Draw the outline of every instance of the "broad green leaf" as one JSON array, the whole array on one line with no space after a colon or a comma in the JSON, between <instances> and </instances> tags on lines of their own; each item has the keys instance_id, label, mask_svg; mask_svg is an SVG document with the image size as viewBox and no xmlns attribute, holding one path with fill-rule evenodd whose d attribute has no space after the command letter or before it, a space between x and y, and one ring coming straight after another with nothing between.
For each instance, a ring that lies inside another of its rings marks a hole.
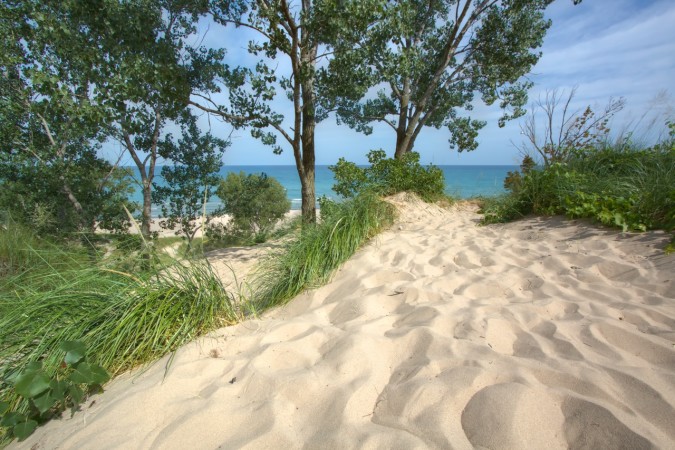
<instances>
[{"instance_id":1,"label":"broad green leaf","mask_svg":"<svg viewBox=\"0 0 675 450\"><path fill-rule=\"evenodd\" d=\"M26 421L18 424L14 426L13 431L14 436L20 441L24 440L28 437L34 432L38 425L37 421L31 420Z\"/></svg>"},{"instance_id":2,"label":"broad green leaf","mask_svg":"<svg viewBox=\"0 0 675 450\"><path fill-rule=\"evenodd\" d=\"M76 406L80 404L82 401L84 397L84 392L76 385L71 385L69 388L69 392L70 396L73 400L74 406L73 411L77 410L76 409Z\"/></svg>"},{"instance_id":3,"label":"broad green leaf","mask_svg":"<svg viewBox=\"0 0 675 450\"><path fill-rule=\"evenodd\" d=\"M54 397L51 390L47 390L39 396L32 398L33 405L37 408L41 415L43 414L54 406L57 400Z\"/></svg>"},{"instance_id":4,"label":"broad green leaf","mask_svg":"<svg viewBox=\"0 0 675 450\"><path fill-rule=\"evenodd\" d=\"M30 371L22 373L16 380L14 385L16 393L26 398L34 398L49 388L50 378L41 370L37 371Z\"/></svg>"},{"instance_id":5,"label":"broad green leaf","mask_svg":"<svg viewBox=\"0 0 675 450\"><path fill-rule=\"evenodd\" d=\"M69 365L74 365L81 361L85 358L86 352L85 346L82 342L78 341L66 341L61 344L60 347L62 350L66 351L65 362Z\"/></svg>"},{"instance_id":6,"label":"broad green leaf","mask_svg":"<svg viewBox=\"0 0 675 450\"><path fill-rule=\"evenodd\" d=\"M9 412L4 415L0 421L0 426L5 427L12 427L21 422L27 420L27 417L23 414L15 412Z\"/></svg>"},{"instance_id":7,"label":"broad green leaf","mask_svg":"<svg viewBox=\"0 0 675 450\"><path fill-rule=\"evenodd\" d=\"M103 383L109 379L109 375L101 366L84 362L79 364L73 373L70 374L69 379L75 383L84 384L99 384Z\"/></svg>"},{"instance_id":8,"label":"broad green leaf","mask_svg":"<svg viewBox=\"0 0 675 450\"><path fill-rule=\"evenodd\" d=\"M52 393L53 397L58 400L64 400L65 396L68 389L68 383L64 381L54 380L50 381L50 386Z\"/></svg>"},{"instance_id":9,"label":"broad green leaf","mask_svg":"<svg viewBox=\"0 0 675 450\"><path fill-rule=\"evenodd\" d=\"M0 416L5 414L9 409L9 403L5 402L0 402Z\"/></svg>"}]
</instances>

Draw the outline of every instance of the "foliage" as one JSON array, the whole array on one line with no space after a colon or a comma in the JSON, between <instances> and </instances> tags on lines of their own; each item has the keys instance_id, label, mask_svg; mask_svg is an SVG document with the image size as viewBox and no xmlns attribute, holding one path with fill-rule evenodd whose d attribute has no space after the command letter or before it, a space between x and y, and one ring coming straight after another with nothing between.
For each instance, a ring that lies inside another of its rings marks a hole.
<instances>
[{"instance_id":1,"label":"foliage","mask_svg":"<svg viewBox=\"0 0 675 450\"><path fill-rule=\"evenodd\" d=\"M340 34L347 40L345 33L352 35L354 30L367 27L371 16L371 6L379 4L379 0L336 2L332 0L319 0L296 2L285 0L271 2L264 0L242 1L214 0L211 5L216 23L246 28L256 33L256 39L249 41L248 51L257 62L250 67L225 68L221 73L223 83L229 92L229 101L216 103L208 93L193 97L189 102L205 111L220 116L236 127L250 126L253 137L272 148L279 155L286 147L292 151L301 185L302 215L304 223L314 223L316 219L315 166L316 155L315 138L315 124L327 118L332 107L326 104L317 85L317 68L330 52L323 45L331 35ZM277 93L282 93L292 105L292 116L287 118L277 110ZM340 87L348 90L352 84L349 77L342 77ZM284 73L278 67L289 67Z\"/></svg>"},{"instance_id":2,"label":"foliage","mask_svg":"<svg viewBox=\"0 0 675 450\"><path fill-rule=\"evenodd\" d=\"M0 154L0 179L6 192L3 201L19 203L27 211L36 210L50 214L55 218L45 222L62 232L73 228L72 223L79 229L93 226L93 221L114 218L112 225L123 227L128 225L123 205L127 186L114 183L114 167L97 156L101 143L114 139L120 141L140 170L143 192L142 233L149 238L151 192L160 135L164 127L184 111L191 91L210 87L215 67L220 65L224 51L190 47L185 43L196 33L196 23L208 10L208 2L204 0L171 1L159 0L78 2L74 1L52 2L25 0L0 4L0 28L11 43L6 44L7 57L0 58L3 87L2 103L7 109L0 114L0 128L11 132L11 139Z\"/></svg>"},{"instance_id":3,"label":"foliage","mask_svg":"<svg viewBox=\"0 0 675 450\"><path fill-rule=\"evenodd\" d=\"M420 165L419 161L420 155L415 152L408 152L399 159L387 159L384 150L372 150L368 155L370 166L362 168L351 162L347 162L344 158L340 158L335 166L329 167L333 171L336 182L333 189L336 193L346 198L350 198L365 190L371 190L380 195L387 196L403 191L414 192L426 201L434 201L443 197L445 186L443 173L440 169L432 165L425 168Z\"/></svg>"},{"instance_id":4,"label":"foliage","mask_svg":"<svg viewBox=\"0 0 675 450\"><path fill-rule=\"evenodd\" d=\"M87 347L89 362L98 364L114 375L154 360L178 348L198 336L215 328L237 322L240 317L240 311L207 261L191 261L189 265L174 262L169 265L155 266L144 272L127 273L120 270L123 264L105 259L94 262L85 250L44 245L42 249L25 248L23 252L32 253L24 270L10 272L0 279L0 359L3 363L0 372L0 380L25 370L29 361L42 361L44 373L51 377L59 372L62 360L58 348L66 341L79 340ZM0 381L0 400L15 405L19 400L10 383Z\"/></svg>"},{"instance_id":5,"label":"foliage","mask_svg":"<svg viewBox=\"0 0 675 450\"><path fill-rule=\"evenodd\" d=\"M395 158L412 151L415 140L426 125L436 128L447 127L450 132L449 145L463 152L476 149L478 132L486 123L465 115L472 109L477 93L488 106L497 101L505 112L498 122L501 127L505 121L522 115L530 83L519 81L539 59L540 53L535 50L541 46L550 22L544 18L544 10L551 0L506 1L488 0L449 0L430 2L414 0L383 2L383 9L373 8L371 13L362 14L370 19L370 26L357 36L359 44L354 46L354 33L342 31L333 35L329 41L334 48L334 57L320 76L324 96L333 100L339 119L358 131L370 134L374 122L386 123L397 134ZM376 96L366 95L375 86L379 89Z\"/></svg>"},{"instance_id":6,"label":"foliage","mask_svg":"<svg viewBox=\"0 0 675 450\"><path fill-rule=\"evenodd\" d=\"M204 214L204 209L210 193L218 186L219 179L217 175L222 165L222 154L228 143L209 134L201 135L195 117L187 111L183 113L181 126L182 136L176 142L169 133L159 145L159 155L172 160L175 165L162 167L161 173L166 184L154 186L153 198L154 202L160 204L164 220L159 223L164 228L173 229L177 226L176 234L182 234L187 240L187 252L192 251L192 243L196 233L203 225L196 220Z\"/></svg>"},{"instance_id":7,"label":"foliage","mask_svg":"<svg viewBox=\"0 0 675 450\"><path fill-rule=\"evenodd\" d=\"M320 285L328 280L335 269L351 257L358 248L392 222L394 213L392 206L382 201L373 193L363 193L342 203L334 203L324 199L321 204L322 220L318 225L304 227L300 234L262 264L256 278L254 296L256 309L263 309L285 303L303 290Z\"/></svg>"},{"instance_id":8,"label":"foliage","mask_svg":"<svg viewBox=\"0 0 675 450\"><path fill-rule=\"evenodd\" d=\"M0 402L0 426L8 428L11 437L15 437L20 441L31 435L38 425L58 416L68 408L73 412L77 410L80 403L91 393L102 392L102 384L109 380L110 376L99 364L87 362L84 343L77 341L63 341L58 348L66 353L61 366L54 375L44 372L41 361L29 362L22 371L12 374L8 380L16 394L22 399L15 411L9 411L11 405L7 402Z\"/></svg>"},{"instance_id":9,"label":"foliage","mask_svg":"<svg viewBox=\"0 0 675 450\"><path fill-rule=\"evenodd\" d=\"M195 37L197 22L208 10L208 2L204 0L190 0L177 2L169 0L145 0L137 2L106 3L107 8L97 13L94 23L88 23L96 33L107 37L101 45L107 61L98 67L97 78L101 84L102 102L109 106L112 116L112 136L121 143L132 158L140 174L143 203L141 211L141 232L149 241L150 229L152 193L157 161L161 154L168 164L181 164L184 148L172 144L170 136L163 136L170 125L183 125L190 120L186 111L188 99L192 93L204 89L213 89L213 82L221 67L224 51L202 47L194 48L187 44ZM197 145L195 131L188 123L188 132L193 145ZM179 170L168 175L180 178L183 174ZM180 196L178 187L171 195ZM173 155L171 150L176 150L179 154ZM189 236L193 230L186 230Z\"/></svg>"},{"instance_id":10,"label":"foliage","mask_svg":"<svg viewBox=\"0 0 675 450\"><path fill-rule=\"evenodd\" d=\"M26 0L18 2L3 2L0 6L0 29L7 38L6 53L0 59L2 85L0 122L3 138L0 160L1 207L12 212L15 219L27 224L35 223L47 233L93 229L95 221L104 221L108 227L124 227L126 219L122 206L129 187L111 164L98 157L97 151L108 135L106 108L94 101L90 70L98 40L78 30L83 11L73 2L42 2Z\"/></svg>"},{"instance_id":11,"label":"foliage","mask_svg":"<svg viewBox=\"0 0 675 450\"><path fill-rule=\"evenodd\" d=\"M529 214L565 214L571 217L588 217L608 226L619 227L626 231L642 231L659 228L668 231L675 231L675 141L672 136L669 140L653 147L641 150L620 145L615 147L605 145L577 150L571 153L567 163L552 163L545 167L530 169L516 177L512 177L508 187L512 192L500 199L487 202L484 206L484 223L507 221Z\"/></svg>"},{"instance_id":12,"label":"foliage","mask_svg":"<svg viewBox=\"0 0 675 450\"><path fill-rule=\"evenodd\" d=\"M240 172L239 174L229 173L227 177L221 181L216 193L223 203L222 211L230 215L232 223L231 231L245 235L256 235L264 237L274 226L290 209L291 202L287 199L285 188L275 179L264 174L247 174Z\"/></svg>"}]
</instances>

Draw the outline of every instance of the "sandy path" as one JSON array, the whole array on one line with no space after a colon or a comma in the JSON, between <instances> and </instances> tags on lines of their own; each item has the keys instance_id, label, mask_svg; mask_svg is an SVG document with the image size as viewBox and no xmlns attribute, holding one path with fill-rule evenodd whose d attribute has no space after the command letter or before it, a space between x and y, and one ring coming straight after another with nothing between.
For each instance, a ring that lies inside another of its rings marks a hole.
<instances>
[{"instance_id":1,"label":"sandy path","mask_svg":"<svg viewBox=\"0 0 675 450\"><path fill-rule=\"evenodd\" d=\"M122 376L74 417L47 424L20 447L48 449L322 448L514 448L675 448L675 255L665 256L662 250L668 239L661 233L627 235L561 219L531 219L505 225L478 227L475 209L468 206L447 211L414 202L405 206L398 222L351 259L327 286L301 295L290 304L261 318L226 328L181 349L165 376L166 358L142 374Z\"/></svg>"}]
</instances>

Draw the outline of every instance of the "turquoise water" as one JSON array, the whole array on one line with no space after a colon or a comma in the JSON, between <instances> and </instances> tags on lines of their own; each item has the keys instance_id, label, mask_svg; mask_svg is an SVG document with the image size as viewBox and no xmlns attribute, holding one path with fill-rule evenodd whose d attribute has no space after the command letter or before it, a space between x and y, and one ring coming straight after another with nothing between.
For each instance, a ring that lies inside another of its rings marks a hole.
<instances>
[{"instance_id":1,"label":"turquoise water","mask_svg":"<svg viewBox=\"0 0 675 450\"><path fill-rule=\"evenodd\" d=\"M456 197L467 198L483 195L495 195L503 192L503 181L508 171L518 170L518 166L481 166L437 166L443 171L446 182L446 193ZM286 188L288 197L291 201L293 209L300 209L301 203L301 190L299 180L295 166L286 166L271 165L267 166L224 166L219 173L224 177L231 172L259 173L264 172L269 176L275 178ZM317 198L323 195L330 197L337 196L331 189L334 183L333 175L327 166L316 166L316 186ZM207 205L207 210L214 211L219 205L218 197L213 196ZM138 190L132 199L139 202L142 198ZM162 177L158 175L154 178L157 183L163 183ZM153 216L159 215L159 208L153 208ZM158 167L157 173L161 172Z\"/></svg>"}]
</instances>

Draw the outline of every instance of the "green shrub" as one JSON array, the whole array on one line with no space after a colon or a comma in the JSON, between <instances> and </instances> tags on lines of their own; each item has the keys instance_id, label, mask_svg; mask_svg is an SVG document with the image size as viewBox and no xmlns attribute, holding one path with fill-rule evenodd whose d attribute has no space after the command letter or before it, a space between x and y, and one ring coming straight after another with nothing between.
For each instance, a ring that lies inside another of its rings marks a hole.
<instances>
[{"instance_id":1,"label":"green shrub","mask_svg":"<svg viewBox=\"0 0 675 450\"><path fill-rule=\"evenodd\" d=\"M40 372L51 378L60 375L63 353L60 348L65 342L77 340L86 345L89 362L100 365L114 375L159 358L212 329L237 322L241 316L240 309L206 261L191 261L189 265L176 262L170 265L155 266L146 271L133 273L123 272L119 263L106 260L93 263L86 251L77 248L45 246L40 250L30 247L13 249L22 256L23 268L0 277L0 393L0 401L13 406L19 404L20 396L11 382L13 374L33 370L35 360L41 363Z\"/></svg>"},{"instance_id":2,"label":"green shrub","mask_svg":"<svg viewBox=\"0 0 675 450\"><path fill-rule=\"evenodd\" d=\"M329 168L333 171L336 182L333 189L336 193L346 198L350 198L365 190L371 190L379 195L386 196L405 191L415 193L427 202L439 200L444 197L445 182L442 170L432 165L425 168L419 162L420 155L415 152L406 153L402 159L388 159L384 150L372 150L368 155L370 167L361 168L341 157L336 165Z\"/></svg>"},{"instance_id":3,"label":"green shrub","mask_svg":"<svg viewBox=\"0 0 675 450\"><path fill-rule=\"evenodd\" d=\"M515 219L531 213L544 215L565 214L569 216L590 218L606 225L636 231L659 228L668 231L675 231L675 139L671 139L651 148L640 149L624 144L613 146L606 145L573 150L566 163L553 163L543 168L529 168L517 174L511 173L505 183L510 192L502 197L485 201L482 211L485 215L482 223L502 222Z\"/></svg>"},{"instance_id":4,"label":"green shrub","mask_svg":"<svg viewBox=\"0 0 675 450\"><path fill-rule=\"evenodd\" d=\"M246 175L243 171L238 174L230 173L220 184L216 193L223 203L222 211L232 216L231 231L235 233L266 235L273 227L290 209L291 202L287 199L285 189L277 180L264 174L252 174Z\"/></svg>"}]
</instances>

